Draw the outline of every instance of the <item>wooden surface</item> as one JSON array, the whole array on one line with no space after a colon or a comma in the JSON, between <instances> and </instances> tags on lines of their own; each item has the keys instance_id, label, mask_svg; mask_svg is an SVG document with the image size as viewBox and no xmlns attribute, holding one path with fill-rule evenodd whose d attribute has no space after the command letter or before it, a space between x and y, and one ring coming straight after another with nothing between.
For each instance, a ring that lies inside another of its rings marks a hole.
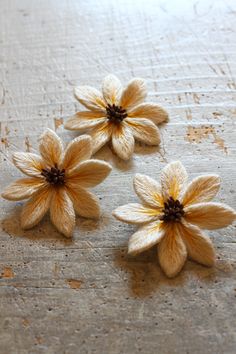
<instances>
[{"instance_id":1,"label":"wooden surface","mask_svg":"<svg viewBox=\"0 0 236 354\"><path fill-rule=\"evenodd\" d=\"M235 1L201 1L61 0L0 0L0 183L1 189L21 175L11 163L11 153L19 150L36 151L38 135L47 127L53 128L68 142L74 134L63 130L62 123L78 109L79 105L73 97L73 85L88 84L98 87L106 73L114 73L125 82L135 76L147 78L150 100L161 103L170 113L170 122L161 128L162 144L160 149L137 146L133 160L129 163L120 162L106 147L95 156L110 162L114 168L110 177L95 190L100 197L103 214L99 222L78 218L74 238L69 242L53 228L47 219L30 231L23 232L19 225L19 215L22 204L1 200L0 209L1 224L0 239L0 354L27 354L31 353L60 354L94 353L105 354L151 354L196 353L233 354L236 350L236 249L235 226L215 232L209 232L217 249L218 259L216 269L208 269L189 261L179 277L168 281L159 268L154 250L135 258L129 258L126 254L127 241L135 229L113 219L110 212L117 206L137 200L132 188L132 176L137 171L158 179L160 170L168 161L179 159L185 164L191 178L203 173L219 173L222 178L222 189L218 199L235 208L236 156L235 132L236 100L236 5Z\"/></svg>"}]
</instances>

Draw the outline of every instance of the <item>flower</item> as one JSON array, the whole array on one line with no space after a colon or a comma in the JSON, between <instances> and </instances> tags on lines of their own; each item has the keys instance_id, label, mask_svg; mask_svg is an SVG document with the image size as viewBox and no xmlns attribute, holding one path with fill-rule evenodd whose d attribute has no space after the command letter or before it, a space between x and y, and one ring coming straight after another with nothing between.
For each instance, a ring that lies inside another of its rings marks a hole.
<instances>
[{"instance_id":1,"label":"flower","mask_svg":"<svg viewBox=\"0 0 236 354\"><path fill-rule=\"evenodd\" d=\"M49 129L40 137L39 149L41 156L31 153L16 152L13 156L13 162L19 170L29 177L20 179L8 186L1 196L7 200L16 201L30 198L23 207L21 215L21 228L28 229L39 223L48 210L50 210L50 216L53 223L59 231L67 237L71 237L75 224L75 212L83 217L92 218L99 218L99 205L96 197L90 192L85 189L88 187L93 187L100 183L107 177L111 170L111 166L106 162L93 159L87 160L91 157L92 151L92 142L90 137L85 135L79 137L70 142L64 152L62 141L55 132Z\"/></svg>"},{"instance_id":2,"label":"flower","mask_svg":"<svg viewBox=\"0 0 236 354\"><path fill-rule=\"evenodd\" d=\"M88 131L93 140L93 153L97 152L101 147L111 140L113 149L118 156L122 159L127 160L131 157L134 149L134 138L149 145L159 145L160 141L159 129L155 126L167 120L168 116L167 112L159 106L153 103L144 103L147 92L144 80L137 78L130 81L126 88L122 89L121 83L117 77L113 75L109 75L103 80L102 93L90 86L80 86L75 88L75 95L79 102L89 110L87 111L78 112L65 123L65 128L71 130Z\"/></svg>"},{"instance_id":3,"label":"flower","mask_svg":"<svg viewBox=\"0 0 236 354\"><path fill-rule=\"evenodd\" d=\"M158 256L160 265L168 277L173 277L179 273L186 261L187 255L192 259L206 266L213 266L215 261L215 253L212 242L208 236L202 233L201 228L211 230L225 227L231 224L236 218L236 213L233 209L226 205L221 203L209 202L217 193L220 187L220 178L216 175L208 175L195 178L191 183L187 185L187 173L183 165L179 161L168 164L161 173L161 184L149 177L141 174L137 174L134 179L134 188L136 193L140 199L142 204L133 203L122 206L113 211L113 215L119 220L128 223L142 225L139 230L132 235L129 241L128 252L134 255L138 254L158 244Z\"/></svg>"}]
</instances>

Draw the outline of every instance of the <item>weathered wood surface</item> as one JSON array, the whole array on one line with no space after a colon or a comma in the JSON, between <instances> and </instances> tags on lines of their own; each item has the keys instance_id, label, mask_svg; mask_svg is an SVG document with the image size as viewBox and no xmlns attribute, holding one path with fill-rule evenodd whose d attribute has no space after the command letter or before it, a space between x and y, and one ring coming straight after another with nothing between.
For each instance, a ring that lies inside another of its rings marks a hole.
<instances>
[{"instance_id":1,"label":"weathered wood surface","mask_svg":"<svg viewBox=\"0 0 236 354\"><path fill-rule=\"evenodd\" d=\"M78 218L73 240L65 240L50 224L47 219L31 231L23 232L19 225L20 204L1 200L0 211L1 220L0 241L0 354L59 353L133 354L214 353L234 354L236 350L236 249L235 226L211 233L219 257L215 269L208 269L191 262L187 263L181 275L168 281L158 267L154 250L136 258L128 258L126 254L127 240L135 228L120 223L111 217L111 212L116 206L137 200L132 190L132 175L138 171L156 178L167 161L179 159L186 165L191 177L208 172L220 173L222 180L222 190L218 198L235 208L236 156L235 132L236 100L236 34L236 1L203 1L59 0L0 0L0 183L1 189L20 175L11 163L11 153L18 150L33 151L37 148L37 137L48 126L56 130L67 142L74 135L63 130L62 123L80 107L71 93L75 84L90 84L99 87L104 76L110 72L115 73L125 82L134 76L147 78L150 99L163 105L170 112L170 123L161 128L163 141L160 150L138 146L132 162L124 163L117 159L107 147L96 155L112 163L114 170L108 179L96 189L101 201L103 215L98 223Z\"/></svg>"}]
</instances>

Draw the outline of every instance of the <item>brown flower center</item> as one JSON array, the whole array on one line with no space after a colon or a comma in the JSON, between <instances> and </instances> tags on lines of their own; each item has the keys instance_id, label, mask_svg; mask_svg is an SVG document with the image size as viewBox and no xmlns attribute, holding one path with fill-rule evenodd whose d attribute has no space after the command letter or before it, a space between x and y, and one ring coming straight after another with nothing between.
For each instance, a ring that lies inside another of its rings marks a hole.
<instances>
[{"instance_id":1,"label":"brown flower center","mask_svg":"<svg viewBox=\"0 0 236 354\"><path fill-rule=\"evenodd\" d=\"M56 163L55 166L47 169L42 169L41 175L45 177L45 179L49 184L56 185L63 185L65 182L65 169L59 170Z\"/></svg>"},{"instance_id":2,"label":"brown flower center","mask_svg":"<svg viewBox=\"0 0 236 354\"><path fill-rule=\"evenodd\" d=\"M124 120L127 116L127 111L120 106L116 106L115 104L112 105L108 104L106 108L106 114L109 121L113 123L118 124Z\"/></svg>"},{"instance_id":3,"label":"brown flower center","mask_svg":"<svg viewBox=\"0 0 236 354\"><path fill-rule=\"evenodd\" d=\"M171 197L164 203L164 207L162 211L163 213L159 220L161 220L165 222L177 221L178 222L184 214L183 205L178 201L180 200L175 200Z\"/></svg>"}]
</instances>

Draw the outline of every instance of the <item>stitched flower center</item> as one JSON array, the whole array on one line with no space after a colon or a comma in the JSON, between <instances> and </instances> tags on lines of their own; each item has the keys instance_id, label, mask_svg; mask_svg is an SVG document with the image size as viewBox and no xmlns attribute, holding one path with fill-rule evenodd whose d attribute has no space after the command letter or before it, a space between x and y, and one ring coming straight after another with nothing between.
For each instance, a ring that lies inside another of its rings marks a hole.
<instances>
[{"instance_id":1,"label":"stitched flower center","mask_svg":"<svg viewBox=\"0 0 236 354\"><path fill-rule=\"evenodd\" d=\"M65 169L59 170L56 163L55 166L50 168L51 169L42 169L41 175L45 177L46 181L50 184L55 185L63 185L65 182Z\"/></svg>"},{"instance_id":2,"label":"stitched flower center","mask_svg":"<svg viewBox=\"0 0 236 354\"><path fill-rule=\"evenodd\" d=\"M112 105L108 104L106 108L106 114L109 121L113 123L118 124L123 121L123 119L127 117L127 113L125 109L124 110L121 106L117 106L114 104Z\"/></svg>"},{"instance_id":3,"label":"stitched flower center","mask_svg":"<svg viewBox=\"0 0 236 354\"><path fill-rule=\"evenodd\" d=\"M162 211L163 213L160 219L161 220L165 222L178 221L180 221L181 218L184 214L183 205L178 201L180 200L175 200L171 197L164 203L164 207Z\"/></svg>"}]
</instances>

